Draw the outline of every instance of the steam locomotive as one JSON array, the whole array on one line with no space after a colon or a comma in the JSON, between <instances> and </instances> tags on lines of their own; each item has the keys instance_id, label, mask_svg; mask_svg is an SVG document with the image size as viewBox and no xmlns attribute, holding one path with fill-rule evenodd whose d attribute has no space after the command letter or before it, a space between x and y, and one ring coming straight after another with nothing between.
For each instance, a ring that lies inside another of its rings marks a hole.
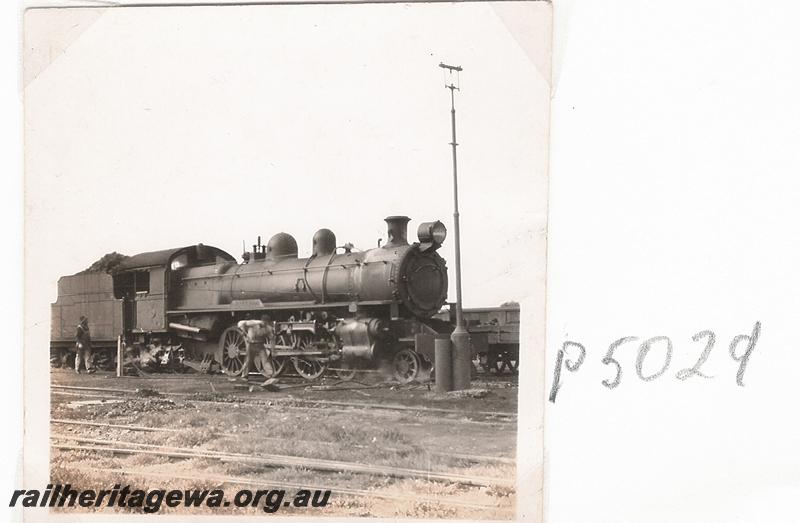
<instances>
[{"instance_id":1,"label":"steam locomotive","mask_svg":"<svg viewBox=\"0 0 800 523\"><path fill-rule=\"evenodd\" d=\"M75 328L81 315L89 316L95 350L116 348L118 337L128 345L180 346L191 356L213 358L226 373L241 373L246 350L244 335L236 323L242 319L268 316L276 328L273 353L275 371L280 374L291 364L297 374L308 380L318 378L330 367L343 379L350 379L358 369L387 364L399 381L413 381L432 359L434 334L450 330L446 322L432 318L446 301L448 283L446 262L437 252L446 237L446 227L439 221L420 223L417 242L409 245L407 238L408 216L387 217L388 240L383 246L361 251L348 244L338 247L334 232L322 228L313 235L311 257L299 259L297 243L291 235L278 232L264 245L259 241L240 263L223 250L205 244L135 255L120 262L110 275L103 272L61 277L58 298L52 305L51 350L73 348Z\"/></svg>"}]
</instances>

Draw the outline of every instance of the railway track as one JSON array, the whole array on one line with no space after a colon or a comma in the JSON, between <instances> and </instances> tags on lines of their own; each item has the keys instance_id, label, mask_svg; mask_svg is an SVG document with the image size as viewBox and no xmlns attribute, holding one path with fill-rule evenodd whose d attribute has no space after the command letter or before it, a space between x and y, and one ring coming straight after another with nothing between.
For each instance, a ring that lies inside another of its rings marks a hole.
<instances>
[{"instance_id":1,"label":"railway track","mask_svg":"<svg viewBox=\"0 0 800 523\"><path fill-rule=\"evenodd\" d=\"M79 452L99 454L159 457L173 459L199 459L262 466L272 468L299 467L327 474L348 473L370 476L442 482L459 484L466 488L514 488L514 481L504 477L477 476L455 472L420 470L398 467L275 454L252 454L196 448L145 443L109 438L100 438L54 432L51 436L51 448L65 452ZM353 488L334 484L312 485L281 480L277 482L284 488L312 488L331 491L352 496L419 503L429 503L478 509L503 509L497 504L471 503L445 497L418 495L411 496ZM199 482L210 481L223 484L256 485L264 484L265 480L259 477L227 476L199 473L186 476L167 474L145 470L132 470L115 467L85 467L77 466L70 469L90 473L103 473ZM55 419L50 422L61 427L67 425L98 428L118 428L133 431L180 433L180 429L161 428ZM226 437L231 435L216 432L218 436Z\"/></svg>"},{"instance_id":2,"label":"railway track","mask_svg":"<svg viewBox=\"0 0 800 523\"><path fill-rule=\"evenodd\" d=\"M329 490L340 495L399 502L469 508L480 510L509 510L499 503L479 503L420 493L409 495L388 491L359 489L335 483L336 474L343 473L398 479L422 480L463 485L458 492L465 493L470 489L499 488L514 489L514 481L504 477L488 477L449 472L440 472L293 456L270 454L250 454L175 446L151 444L107 438L94 438L68 434L51 433L51 448L65 453L76 452L98 454L108 454L114 457L125 455L138 457L147 456L175 459L199 459L231 463L240 463L270 468L298 467L320 472L312 484L265 478L259 475L251 476L235 476L215 474L207 470L199 470L189 475L185 475L141 469L141 461L131 467L89 467L78 464L69 466L71 470L88 474L105 474L167 480L171 482L179 480L192 482L196 484L239 485L253 487L288 488ZM179 429L160 428L93 422L75 422L71 420L51 420L56 425L77 425L103 428L107 426L137 431L180 432ZM323 479L326 474L332 474L328 479Z\"/></svg>"},{"instance_id":3,"label":"railway track","mask_svg":"<svg viewBox=\"0 0 800 523\"><path fill-rule=\"evenodd\" d=\"M351 496L382 499L393 501L434 504L483 510L498 509L499 505L472 503L439 497L422 495L406 496L361 489L355 489L332 484L309 484L289 482L281 480L280 487L285 488L324 490ZM194 475L190 476L169 474L147 471L134 471L117 468L100 468L76 467L75 470L86 473L95 473L100 472L118 475L123 475L157 479L193 481L208 483L241 485L253 487L274 488L275 484L267 482L262 479L237 476L215 475Z\"/></svg>"},{"instance_id":4,"label":"railway track","mask_svg":"<svg viewBox=\"0 0 800 523\"><path fill-rule=\"evenodd\" d=\"M336 492L341 496L427 505L437 505L484 511L513 511L506 496L497 492L515 492L515 459L496 456L462 454L449 451L446 438L437 450L418 439L385 440L375 445L375 438L344 442L324 431L315 439L292 438L289 446L286 437L257 436L261 431L251 428L231 433L228 424L204 433L206 443L192 447L181 434L203 429L191 425L154 427L124 422L112 423L56 418L51 420L51 458L67 465L66 470L168 480L254 486L272 483L287 488L316 488ZM380 427L385 417L409 420L438 425L475 423L500 427L506 435L516 428L516 412L470 411L424 406L284 397L269 395L207 394L192 392L159 392L121 387L104 387L52 385L53 398L62 396L69 399L123 402L135 399L171 400L179 406L208 405L228 409L233 405L249 409L243 414L248 417L253 409L262 409L264 423L270 424L276 414L282 419L307 419L314 412L352 413L379 416L370 426ZM244 435L244 441L259 442L254 446L235 446ZM318 485L284 481L281 476L297 482L306 477ZM485 448L492 454L497 446L479 447L470 445L464 448ZM326 418L326 423L338 424L340 417ZM341 453L336 449L343 446L358 450ZM184 476L187 466L192 466L193 474ZM294 469L310 471L297 477ZM382 484L378 491L370 490L374 484ZM174 468L176 473L165 473L165 468ZM455 492L445 485L459 485ZM88 467L82 463L86 460L96 465ZM439 496L430 492L448 492ZM187 412L197 412L193 406ZM191 465L181 464L187 459Z\"/></svg>"},{"instance_id":5,"label":"railway track","mask_svg":"<svg viewBox=\"0 0 800 523\"><path fill-rule=\"evenodd\" d=\"M404 448L385 446L381 450L398 453L417 452L430 456L452 458L461 461L466 461L476 463L514 465L516 461L512 458L448 452L438 452L416 446ZM51 424L56 425L105 429L117 429L135 432L156 432L176 434L181 433L181 429L162 427L151 427L136 425L117 424L59 419L51 419ZM337 442L316 440L293 439L293 442L302 444L326 446L335 446L341 444ZM242 434L215 432L207 432L206 435L225 438L234 438ZM280 443L285 441L285 438L265 437L259 438L263 441ZM371 448L367 445L351 443L348 445L355 448Z\"/></svg>"},{"instance_id":6,"label":"railway track","mask_svg":"<svg viewBox=\"0 0 800 523\"><path fill-rule=\"evenodd\" d=\"M197 404L215 407L229 407L233 405L249 408L265 408L274 409L279 412L290 411L322 412L327 413L352 413L367 414L371 416L391 416L390 409L371 409L371 403L360 409L349 407L334 408L321 406L315 407L282 404L253 400L239 400L235 401L215 400L201 400L188 397L183 399L184 403ZM466 417L458 419L430 416L425 416L430 419L435 417L437 423L455 425L472 425L496 427L515 427L516 419L505 419L501 418L491 421L477 420ZM97 394L80 394L55 391L51 394L62 395L85 399L91 398L103 402L120 402L128 398L124 395L108 396ZM462 416L473 415L469 412L459 412ZM411 411L406 414L414 414L415 411ZM82 403L79 399L76 404ZM416 411L417 415L422 412Z\"/></svg>"},{"instance_id":7,"label":"railway track","mask_svg":"<svg viewBox=\"0 0 800 523\"><path fill-rule=\"evenodd\" d=\"M391 467L359 463L277 454L249 454L204 450L193 448L157 445L92 438L85 438L55 434L50 439L66 441L73 441L78 444L67 444L51 443L51 447L61 450L83 451L116 454L146 455L173 458L198 458L276 467L302 467L307 469L334 473L345 472L403 479L407 478L434 481L442 481L470 486L486 487L499 486L509 488L514 487L514 481L504 478L498 478L475 476L446 472L437 472L397 467Z\"/></svg>"},{"instance_id":8,"label":"railway track","mask_svg":"<svg viewBox=\"0 0 800 523\"><path fill-rule=\"evenodd\" d=\"M179 392L160 392L149 397L177 397L195 403L218 405L244 404L250 406L274 407L278 406L289 409L321 411L362 409L364 411L392 411L419 415L438 416L438 421L446 422L489 424L516 424L517 412L504 412L463 410L362 402L347 402L324 400L292 398L272 398L268 400L257 398L228 397L216 400L198 398L197 393ZM136 390L99 387L91 387L51 385L51 389L56 393L86 397L94 397L99 399L123 396L132 396L139 397ZM443 415L458 415L468 418L457 420L441 417ZM472 418L484 418L478 420Z\"/></svg>"}]
</instances>

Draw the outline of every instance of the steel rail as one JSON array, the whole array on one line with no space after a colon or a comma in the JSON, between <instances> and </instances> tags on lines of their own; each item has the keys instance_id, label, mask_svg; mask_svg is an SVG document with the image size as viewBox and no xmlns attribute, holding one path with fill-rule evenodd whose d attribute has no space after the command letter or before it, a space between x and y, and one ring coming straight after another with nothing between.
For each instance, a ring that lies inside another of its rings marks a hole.
<instances>
[{"instance_id":1,"label":"steel rail","mask_svg":"<svg viewBox=\"0 0 800 523\"><path fill-rule=\"evenodd\" d=\"M179 433L184 432L180 429L161 427L150 427L138 425L129 425L94 422L74 420L58 419L50 419L51 424L83 426L87 426L99 428L114 428L132 431L157 432L162 432ZM206 432L206 434L217 436L229 436L230 434L214 432Z\"/></svg>"},{"instance_id":2,"label":"steel rail","mask_svg":"<svg viewBox=\"0 0 800 523\"><path fill-rule=\"evenodd\" d=\"M353 409L334 409L322 407L313 407L288 405L281 403L271 405L267 402L263 402L250 400L246 401L225 401L203 400L187 398L183 401L190 403L195 403L218 406L225 406L236 405L249 408L267 407L288 410L313 411L335 412L340 413L353 412ZM436 418L437 423L463 424L486 425L494 427L503 426L513 426L516 420L502 420L486 421L467 419L462 419ZM56 391L51 393L54 394L73 396L83 398L93 398L113 400L121 400L124 398L117 396L110 396L108 397L97 394L80 395L68 392L60 392ZM357 412L365 412L376 416L389 414L389 411L371 411L367 409Z\"/></svg>"},{"instance_id":3,"label":"steel rail","mask_svg":"<svg viewBox=\"0 0 800 523\"><path fill-rule=\"evenodd\" d=\"M472 503L454 500L450 500L421 495L407 496L329 485L312 485L279 480L280 487L301 489L328 490L342 494L399 501L432 503L469 508L484 509L504 509L496 505ZM275 486L275 483L265 483L263 479L236 476L198 475L187 476L165 473L138 471L130 471L121 469L105 468L75 467L74 470L89 473L105 472L115 474L128 475L144 477L162 478L172 480L176 479L191 481L222 483L253 486L266 485Z\"/></svg>"},{"instance_id":4,"label":"steel rail","mask_svg":"<svg viewBox=\"0 0 800 523\"><path fill-rule=\"evenodd\" d=\"M367 407L372 408L388 410L409 411L414 411L439 414L463 414L490 416L513 417L517 417L517 413L513 412L504 412L480 411L421 407L392 404L372 404L364 402L346 402L327 400L303 399L286 400L286 401L338 406L356 407L363 408Z\"/></svg>"},{"instance_id":5,"label":"steel rail","mask_svg":"<svg viewBox=\"0 0 800 523\"><path fill-rule=\"evenodd\" d=\"M51 448L62 450L97 452L108 452L112 454L128 454L160 456L174 458L200 458L279 467L299 466L309 469L330 472L345 472L408 479L423 479L431 481L443 481L467 485L487 487L497 486L513 488L516 482L503 478L494 478L464 475L453 473L437 472L339 461L272 454L263 454L256 456L235 453L221 454L193 449L162 451L131 448L87 446L83 445L65 445L51 443Z\"/></svg>"},{"instance_id":6,"label":"steel rail","mask_svg":"<svg viewBox=\"0 0 800 523\"><path fill-rule=\"evenodd\" d=\"M382 446L381 450L398 453L407 452L417 452L439 457L452 457L457 459L479 463L491 463L516 465L515 459L497 456L490 456L449 452L438 452L414 446L408 449L386 446ZM81 426L87 426L99 428L113 428L132 431L183 433L182 429L115 424L58 419L50 419L51 424L59 424ZM315 440L302 440L292 439L291 442L313 445L339 445L339 442ZM235 438L242 434L238 434L215 432L208 432L205 434L221 437L228 437ZM286 438L269 437L265 436L260 439L264 441L287 442ZM368 445L348 444L352 447L366 449L373 448ZM69 438L77 437L69 434ZM68 435L57 435L60 437Z\"/></svg>"},{"instance_id":7,"label":"steel rail","mask_svg":"<svg viewBox=\"0 0 800 523\"><path fill-rule=\"evenodd\" d=\"M162 396L173 396L185 398L189 401L208 403L217 403L228 404L235 403L267 406L274 406L278 405L296 409L329 410L320 408L296 406L292 403L314 404L382 410L391 410L409 412L415 412L435 414L451 414L509 418L502 423L514 423L517 413L507 412L478 411L408 406L403 405L360 402L340 402L336 401L292 398L274 398L269 401L271 405L266 404L261 399L235 398L240 401L221 401L194 399L190 396L196 393L180 392L158 392ZM51 385L51 388L103 392L109 392L117 394L125 394L136 395L136 390L130 390Z\"/></svg>"}]
</instances>

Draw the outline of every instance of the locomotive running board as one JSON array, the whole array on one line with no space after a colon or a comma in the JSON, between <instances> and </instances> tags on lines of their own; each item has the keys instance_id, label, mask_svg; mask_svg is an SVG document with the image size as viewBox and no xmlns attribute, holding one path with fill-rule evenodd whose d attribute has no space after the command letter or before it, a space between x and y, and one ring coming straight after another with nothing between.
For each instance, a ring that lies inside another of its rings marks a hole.
<instances>
[{"instance_id":1,"label":"locomotive running board","mask_svg":"<svg viewBox=\"0 0 800 523\"><path fill-rule=\"evenodd\" d=\"M214 308L170 310L166 314L208 313L219 312L231 312L261 310L313 309L322 308L347 308L352 302L326 302L326 303L307 301L300 301L296 302L272 302L265 305L262 301L260 305L249 301L247 306L235 303L223 305ZM391 300L374 300L370 301L357 301L358 306L390 305L395 302Z\"/></svg>"}]
</instances>

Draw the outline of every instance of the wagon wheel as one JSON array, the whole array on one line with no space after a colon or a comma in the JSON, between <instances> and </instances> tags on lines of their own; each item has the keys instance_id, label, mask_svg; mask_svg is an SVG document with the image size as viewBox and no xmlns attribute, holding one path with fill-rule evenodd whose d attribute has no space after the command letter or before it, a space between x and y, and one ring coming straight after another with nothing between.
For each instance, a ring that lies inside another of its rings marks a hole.
<instances>
[{"instance_id":1,"label":"wagon wheel","mask_svg":"<svg viewBox=\"0 0 800 523\"><path fill-rule=\"evenodd\" d=\"M495 370L499 373L501 373L505 370L508 370L508 372L513 373L517 371L518 367L518 356L517 356L506 350L498 354L498 357L494 363Z\"/></svg>"},{"instance_id":2,"label":"wagon wheel","mask_svg":"<svg viewBox=\"0 0 800 523\"><path fill-rule=\"evenodd\" d=\"M502 373L504 369L505 363L503 360L503 356L502 353L499 353L493 362L492 369L497 373Z\"/></svg>"},{"instance_id":3,"label":"wagon wheel","mask_svg":"<svg viewBox=\"0 0 800 523\"><path fill-rule=\"evenodd\" d=\"M327 363L319 360L313 357L305 358L293 356L291 358L294 368L299 375L308 380L314 380L321 376L327 368ZM307 350L312 337L307 333L292 334L294 349L302 351Z\"/></svg>"},{"instance_id":4,"label":"wagon wheel","mask_svg":"<svg viewBox=\"0 0 800 523\"><path fill-rule=\"evenodd\" d=\"M481 357L479 353L473 353L471 360L471 365L473 373L474 372L480 372L482 369L481 361Z\"/></svg>"},{"instance_id":5,"label":"wagon wheel","mask_svg":"<svg viewBox=\"0 0 800 523\"><path fill-rule=\"evenodd\" d=\"M494 362L494 369L498 374L503 373L508 364L506 360L506 356L505 352L499 352Z\"/></svg>"},{"instance_id":6,"label":"wagon wheel","mask_svg":"<svg viewBox=\"0 0 800 523\"><path fill-rule=\"evenodd\" d=\"M488 358L488 354L485 352L481 352L476 354L473 360L474 365L476 370L479 372L489 373L491 369Z\"/></svg>"},{"instance_id":7,"label":"wagon wheel","mask_svg":"<svg viewBox=\"0 0 800 523\"><path fill-rule=\"evenodd\" d=\"M236 375L241 373L246 355L246 345L244 333L236 326L231 326L222 333L219 344L219 350L222 369L223 373Z\"/></svg>"},{"instance_id":8,"label":"wagon wheel","mask_svg":"<svg viewBox=\"0 0 800 523\"><path fill-rule=\"evenodd\" d=\"M401 383L409 383L417 378L421 366L421 362L416 352L409 348L405 348L397 352L393 359L394 377Z\"/></svg>"}]
</instances>

